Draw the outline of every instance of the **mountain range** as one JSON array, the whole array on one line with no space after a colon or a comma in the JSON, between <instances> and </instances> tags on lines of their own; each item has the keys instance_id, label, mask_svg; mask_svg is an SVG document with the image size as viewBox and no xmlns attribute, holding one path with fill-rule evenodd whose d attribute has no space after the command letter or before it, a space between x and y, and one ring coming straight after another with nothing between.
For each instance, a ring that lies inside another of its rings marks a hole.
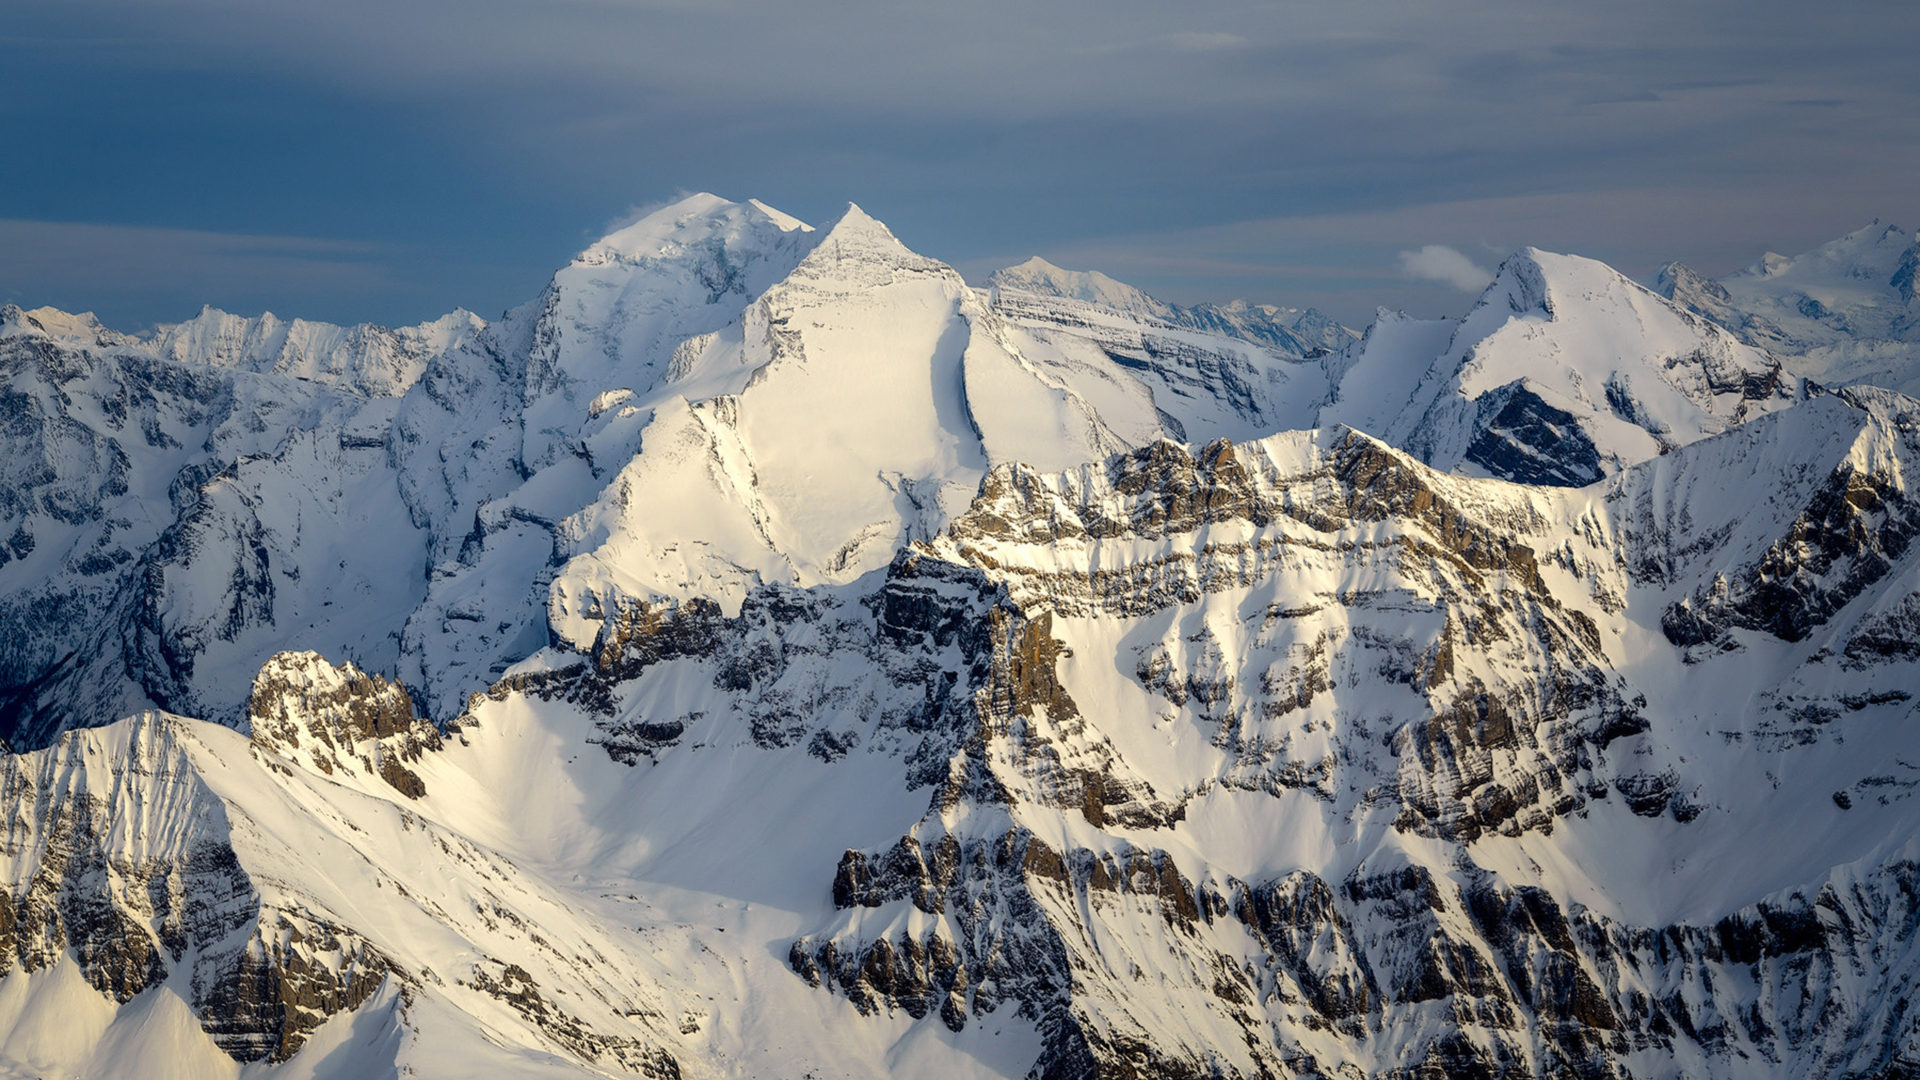
<instances>
[{"instance_id":1,"label":"mountain range","mask_svg":"<svg viewBox=\"0 0 1920 1080\"><path fill-rule=\"evenodd\" d=\"M1714 281L1673 263L1647 288L1590 258L1520 249L1458 320L1385 313L1358 332L1313 311L1244 303L1177 307L1105 276L1028 260L975 287L856 207L817 228L765 205L692 195L584 249L532 300L489 322L464 311L403 330L218 313L132 335L56 310L0 309L0 809L0 1076L361 1077L1712 1077L1920 1075L1920 802L1920 504L1906 480L1920 458L1920 245L1884 225Z\"/></svg>"}]
</instances>

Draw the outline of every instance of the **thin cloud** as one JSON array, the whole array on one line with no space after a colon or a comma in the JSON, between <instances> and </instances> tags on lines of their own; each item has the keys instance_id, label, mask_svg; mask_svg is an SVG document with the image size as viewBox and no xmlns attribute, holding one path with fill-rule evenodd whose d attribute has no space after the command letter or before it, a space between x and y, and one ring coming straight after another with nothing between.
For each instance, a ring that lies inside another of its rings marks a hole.
<instances>
[{"instance_id":1,"label":"thin cloud","mask_svg":"<svg viewBox=\"0 0 1920 1080\"><path fill-rule=\"evenodd\" d=\"M1251 44L1247 38L1233 33L1214 31L1192 31L1176 33L1170 39L1173 46L1180 51L1193 52L1214 52L1242 48Z\"/></svg>"},{"instance_id":2,"label":"thin cloud","mask_svg":"<svg viewBox=\"0 0 1920 1080\"><path fill-rule=\"evenodd\" d=\"M1401 270L1408 277L1442 283L1467 293L1477 293L1484 289L1493 276L1493 271L1476 263L1468 256L1456 249L1445 245L1429 244L1417 250L1401 251L1398 257Z\"/></svg>"}]
</instances>

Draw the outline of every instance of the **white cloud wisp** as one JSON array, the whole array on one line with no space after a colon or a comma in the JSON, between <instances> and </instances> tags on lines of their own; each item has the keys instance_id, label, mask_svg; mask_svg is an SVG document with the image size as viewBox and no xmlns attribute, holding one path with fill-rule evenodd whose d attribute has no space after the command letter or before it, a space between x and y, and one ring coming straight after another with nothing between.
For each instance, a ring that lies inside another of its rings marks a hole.
<instances>
[{"instance_id":1,"label":"white cloud wisp","mask_svg":"<svg viewBox=\"0 0 1920 1080\"><path fill-rule=\"evenodd\" d=\"M1429 244L1417 250L1400 251L1398 258L1401 270L1407 277L1438 282L1468 293L1477 293L1483 290L1494 275L1494 271L1481 266L1459 250L1445 245Z\"/></svg>"}]
</instances>

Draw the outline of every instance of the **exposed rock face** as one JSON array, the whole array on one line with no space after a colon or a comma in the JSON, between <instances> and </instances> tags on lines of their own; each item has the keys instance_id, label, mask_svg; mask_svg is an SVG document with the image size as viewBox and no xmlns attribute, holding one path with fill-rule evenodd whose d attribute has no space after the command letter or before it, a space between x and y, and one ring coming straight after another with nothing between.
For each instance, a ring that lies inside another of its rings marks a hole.
<instances>
[{"instance_id":1,"label":"exposed rock face","mask_svg":"<svg viewBox=\"0 0 1920 1080\"><path fill-rule=\"evenodd\" d=\"M307 645L378 657L388 631L371 632L347 606L402 607L422 591L418 567L423 553L381 449L392 406L325 382L159 360L144 347L0 330L0 380L5 382L5 482L0 484L0 620L0 730L15 747L42 746L67 727L103 723L151 707L238 724L252 671L298 633ZM378 543L342 543L341 533L360 519L380 519Z\"/></svg>"},{"instance_id":2,"label":"exposed rock face","mask_svg":"<svg viewBox=\"0 0 1920 1080\"><path fill-rule=\"evenodd\" d=\"M322 1023L335 1014L356 1010L390 977L399 977L390 961L350 929L277 911L271 922L258 927L243 949L215 970L194 972L194 1005L209 1036L236 1060L281 1062L290 1059Z\"/></svg>"},{"instance_id":3,"label":"exposed rock face","mask_svg":"<svg viewBox=\"0 0 1920 1080\"><path fill-rule=\"evenodd\" d=\"M1825 535L1836 559L1871 568L1809 631L1847 635L1803 672L1789 671L1743 739L1787 753L1839 643L1863 679L1907 660L1896 533L1858 523L1906 521L1904 404L1858 397L1827 402L1801 417L1755 429L1741 440L1630 471L1595 494L1561 496L1443 475L1357 432L1187 450L1166 442L1060 475L1009 466L990 472L970 513L897 560L871 592L761 587L730 617L712 604L634 605L607 612L590 653L506 680L474 705L476 721L519 700L584 710L614 761L686 768L705 747L738 745L838 766L861 756L899 759L904 783L926 794L925 814L891 844L846 850L828 875L834 915L787 944L788 966L865 1014L898 1013L958 1030L1011 1015L1035 1025L1043 1044L1032 1076L1336 1075L1344 1062L1383 1076L1653 1076L1728 1069L1743 1056L1831 1075L1864 1075L1899 1059L1912 1019L1866 1008L1857 987L1818 972L1877 969L1910 931L1904 863L1890 863L1844 901L1846 874L1749 900L1715 919L1651 922L1600 912L1486 866L1613 811L1679 830L1708 828L1728 798L1671 751L1676 721L1620 641L1624 612L1660 611L1724 561ZM1340 871L1229 872L1211 862L1193 817L1238 798L1402 838ZM1836 500L1816 473L1782 490L1765 516L1736 501L1673 519L1659 500L1685 492L1694 468L1764 460L1777 449L1832 456L1829 475L1864 445L1882 462L1873 500ZM1209 756L1197 774L1156 761L1113 712L1112 678L1078 665L1081 648L1121 640L1116 675L1167 706L1168 753ZM1903 709L1903 694L1821 683L1838 715ZM1805 912L1816 893L1882 937L1827 936ZM1830 802L1836 808L1901 797L1898 777L1862 776ZM1852 1017L1843 1038L1805 1020L1820 1011ZM1792 641L1781 623L1725 628ZM1870 602L1877 614L1836 624L1832 613ZM681 706L689 680L700 688L701 709Z\"/></svg>"},{"instance_id":4,"label":"exposed rock face","mask_svg":"<svg viewBox=\"0 0 1920 1080\"><path fill-rule=\"evenodd\" d=\"M1892 276L1888 281L1897 298L1911 307L1920 296L1920 243L1916 243L1904 252Z\"/></svg>"},{"instance_id":5,"label":"exposed rock face","mask_svg":"<svg viewBox=\"0 0 1920 1080\"><path fill-rule=\"evenodd\" d=\"M552 1003L540 991L540 987L529 972L515 964L503 964L497 977L488 970L489 965L477 969L468 985L509 1005L520 1017L584 1061L604 1062L626 1074L658 1080L679 1080L682 1074L677 1060L672 1055L640 1038L604 1035Z\"/></svg>"},{"instance_id":6,"label":"exposed rock face","mask_svg":"<svg viewBox=\"0 0 1920 1080\"><path fill-rule=\"evenodd\" d=\"M439 730L414 714L413 701L403 685L361 672L350 663L336 669L315 653L279 653L256 676L247 712L254 745L298 760L325 775L354 771L378 778L411 800L426 794L424 782L407 765L418 760L423 752L439 748Z\"/></svg>"},{"instance_id":7,"label":"exposed rock face","mask_svg":"<svg viewBox=\"0 0 1920 1080\"><path fill-rule=\"evenodd\" d=\"M1364 436L1348 432L1292 461L1293 448L1210 446L1196 459L1169 443L1110 462L1105 476L1082 473L1058 483L1014 470L989 478L980 501L933 549L995 568L1018 601L1081 617L1140 617L1258 585L1276 575L1364 565L1383 582L1376 600L1350 590L1338 596L1297 596L1262 619L1253 648L1282 647L1287 661L1250 678L1244 655L1225 655L1209 626L1142 651L1135 674L1147 688L1207 716L1217 727L1214 745L1238 750L1221 782L1258 789L1298 788L1331 794L1344 787L1336 761L1353 755L1325 750L1304 759L1290 747L1311 730L1313 699L1364 677L1395 683L1424 703L1425 721L1400 727L1389 739L1401 760L1395 780L1412 826L1467 841L1487 830L1534 828L1585 803L1593 742L1632 725L1632 691L1606 672L1594 614L1606 614L1592 593L1563 597L1546 586L1530 537L1546 545L1547 522L1532 505L1490 503ZM1109 538L1157 540L1184 534L1202 538L1140 564L1077 569L1073 556L1030 558L1038 544L1092 546ZM1428 637L1327 622L1321 612L1351 613L1377 605L1417 613ZM1600 591L1618 587L1596 551L1572 565ZM1456 656L1492 652L1530 675L1523 680L1500 675L1501 666L1456 665ZM1372 743L1381 734L1356 731L1352 736Z\"/></svg>"},{"instance_id":8,"label":"exposed rock face","mask_svg":"<svg viewBox=\"0 0 1920 1080\"><path fill-rule=\"evenodd\" d=\"M1041 821L1023 805L1069 805L1016 769L1034 735L981 708L983 750L966 760L994 777L944 797L891 849L846 852L832 879L837 921L794 943L789 962L804 979L846 995L858 1008L937 1017L956 1030L1007 1003L1038 1023L1046 1042L1033 1076L1336 1074L1343 1061L1386 1076L1664 1075L1632 1062L1800 1061L1820 1075L1866 1075L1899 1059L1916 1019L1868 1009L1825 970L1872 971L1914 924L1909 862L1892 863L1850 900L1831 882L1750 906L1714 922L1646 925L1568 905L1537 886L1503 884L1469 855L1478 837L1546 832L1600 800L1686 827L1712 798L1677 769L1647 770L1648 700L1602 639L1635 588L1623 571L1647 556L1609 548L1678 538L1619 532L1549 503L1445 479L1368 439L1348 433L1311 449L1213 446L1195 458L1164 444L1060 477L1007 468L989 476L978 503L927 551L985 567L1024 609L1136 621L1257 586L1315 551L1383 561L1401 590L1436 590L1430 636L1394 643L1355 621L1368 605L1353 588L1261 614L1259 624L1310 621L1319 604L1343 610L1347 631L1296 632L1263 674L1208 625L1145 650L1133 674L1145 689L1217 728L1221 787L1305 791L1353 813L1398 804L1394 828L1459 844L1451 882L1420 867L1354 871L1337 884L1305 871L1248 882L1138 845L1139 830L1179 830L1184 810L1122 822L1083 812L1099 839L1058 850L1026 830L978 832L979 806L1006 804L1015 820ZM1311 769L1272 723L1358 682L1356 677L1397 681L1428 708L1384 732L1390 758L1365 749L1384 735L1362 726ZM1864 572L1833 605L1844 608L1905 558L1896 531L1838 524L1822 533ZM995 665L1048 715L1071 714L1066 686L1026 674L1033 659L1058 666L1056 646ZM1224 1026L1185 1036L1135 1012L1134 980L1154 971L1156 1007ZM1774 512L1790 544L1833 516L1831 491L1809 482L1807 510ZM1904 521L1906 498L1888 478L1871 499L1838 500L1881 523ZM1851 413L1870 441L1912 429L1895 402ZM1810 913L1871 908L1878 943L1817 929L1857 917ZM1843 1037L1806 1020L1822 1013L1860 1017ZM1138 544L1185 535L1176 557ZM1911 446L1883 459L1887 477L1902 474ZM1186 806L1196 791L1155 794L1161 805ZM1639 478L1628 474L1617 498L1630 506ZM1852 706L1902 705L1901 693ZM1793 641L1783 623L1754 628ZM901 930L901 904L921 914Z\"/></svg>"},{"instance_id":9,"label":"exposed rock face","mask_svg":"<svg viewBox=\"0 0 1920 1080\"><path fill-rule=\"evenodd\" d=\"M210 1045L241 1063L287 1062L331 1019L383 1000L401 1019L427 995L433 1010L460 1009L530 1045L632 1075L678 1078L679 1062L661 1043L668 1025L644 976L620 959L606 930L584 925L513 863L400 806L425 799L424 784L404 765L442 746L434 730L413 717L403 688L308 655L286 654L271 663L255 685L253 741L213 725L150 713L112 727L65 735L53 748L0 761L0 795L11 809L0 903L0 963L31 974L72 964L96 991L121 1005L155 994L177 996ZM432 942L450 937L468 960L450 965Z\"/></svg>"},{"instance_id":10,"label":"exposed rock face","mask_svg":"<svg viewBox=\"0 0 1920 1080\"><path fill-rule=\"evenodd\" d=\"M1520 382L1485 396L1478 403L1482 416L1464 459L1485 468L1492 474L1523 483L1581 487L1603 478L1599 455L1590 436L1575 422L1574 415L1548 404ZM1618 394L1616 410L1637 421L1639 413L1630 399Z\"/></svg>"},{"instance_id":11,"label":"exposed rock face","mask_svg":"<svg viewBox=\"0 0 1920 1080\"><path fill-rule=\"evenodd\" d=\"M1048 1041L1032 1076L1339 1075L1343 1063L1370 1062L1367 1073L1388 1076L1635 1076L1635 1054L1680 1061L1747 1057L1771 1063L1807 1062L1818 1075L1863 1076L1897 1065L1916 1020L1901 993L1890 1008L1864 1011L1837 973L1878 971L1920 925L1912 863L1898 864L1849 890L1832 885L1747 907L1712 924L1642 928L1562 906L1541 888L1503 888L1482 874L1457 887L1413 867L1381 874L1356 873L1337 887L1306 871L1263 882L1188 882L1164 853L1056 853L1029 835L1011 834L990 845L962 847L949 839L929 853L907 840L879 857L849 851L835 878L835 900L847 920L834 937L797 940L789 962L804 979L846 995L860 1010L933 1015L958 1032L975 1017L1008 1006L1037 1020ZM1243 1034L1247 1050L1168 1040L1162 1008L1220 1018ZM857 928L902 900L926 916L927 932L860 939ZM1156 1002L1140 1003L1130 989L1152 963ZM1861 1016L1843 1031L1817 1022L1822 1015ZM1843 927L1873 925L1864 938Z\"/></svg>"},{"instance_id":12,"label":"exposed rock face","mask_svg":"<svg viewBox=\"0 0 1920 1080\"><path fill-rule=\"evenodd\" d=\"M239 1061L285 1061L329 1015L358 1006L390 975L390 962L351 931L302 911L278 909L265 902L231 846L224 802L197 779L186 721L150 714L106 733L78 734L35 756L6 758L0 790L12 812L5 856L15 883L0 901L0 953L10 970L39 971L71 959L95 988L122 1004L182 973L196 1016L216 1044ZM132 815L152 824L130 849L125 833Z\"/></svg>"},{"instance_id":13,"label":"exposed rock face","mask_svg":"<svg viewBox=\"0 0 1920 1080\"><path fill-rule=\"evenodd\" d=\"M1714 580L1707 588L1667 609L1661 625L1675 645L1697 646L1722 639L1728 627L1761 630L1788 641L1800 641L1900 565L1920 528L1920 514L1906 492L1901 462L1920 452L1920 411L1910 399L1851 390L1846 397L1888 415L1887 436L1900 442L1898 451L1890 453L1865 445L1834 468L1813 492L1808 504L1754 561Z\"/></svg>"}]
</instances>

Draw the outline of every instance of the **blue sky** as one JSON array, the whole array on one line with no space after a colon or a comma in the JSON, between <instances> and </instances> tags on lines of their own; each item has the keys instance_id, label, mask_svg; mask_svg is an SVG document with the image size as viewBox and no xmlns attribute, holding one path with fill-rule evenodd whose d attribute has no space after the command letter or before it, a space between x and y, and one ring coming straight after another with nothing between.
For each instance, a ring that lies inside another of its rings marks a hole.
<instances>
[{"instance_id":1,"label":"blue sky","mask_svg":"<svg viewBox=\"0 0 1920 1080\"><path fill-rule=\"evenodd\" d=\"M1556 2L977 2L965 4L638 0L333 0L12 0L0 29L0 300L92 310L125 328L190 316L202 304L347 321L416 322L459 304L489 315L536 294L553 268L636 207L694 189L762 200L816 222L856 200L914 247L977 276L1032 254L1109 273L1177 301L1235 298L1321 307L1359 323L1380 303L1432 315L1462 309L1470 276L1522 243L1594 255L1640 276L1672 257L1724 273L1770 249L1794 252L1878 218L1920 224L1920 21L1908 3Z\"/></svg>"}]
</instances>

